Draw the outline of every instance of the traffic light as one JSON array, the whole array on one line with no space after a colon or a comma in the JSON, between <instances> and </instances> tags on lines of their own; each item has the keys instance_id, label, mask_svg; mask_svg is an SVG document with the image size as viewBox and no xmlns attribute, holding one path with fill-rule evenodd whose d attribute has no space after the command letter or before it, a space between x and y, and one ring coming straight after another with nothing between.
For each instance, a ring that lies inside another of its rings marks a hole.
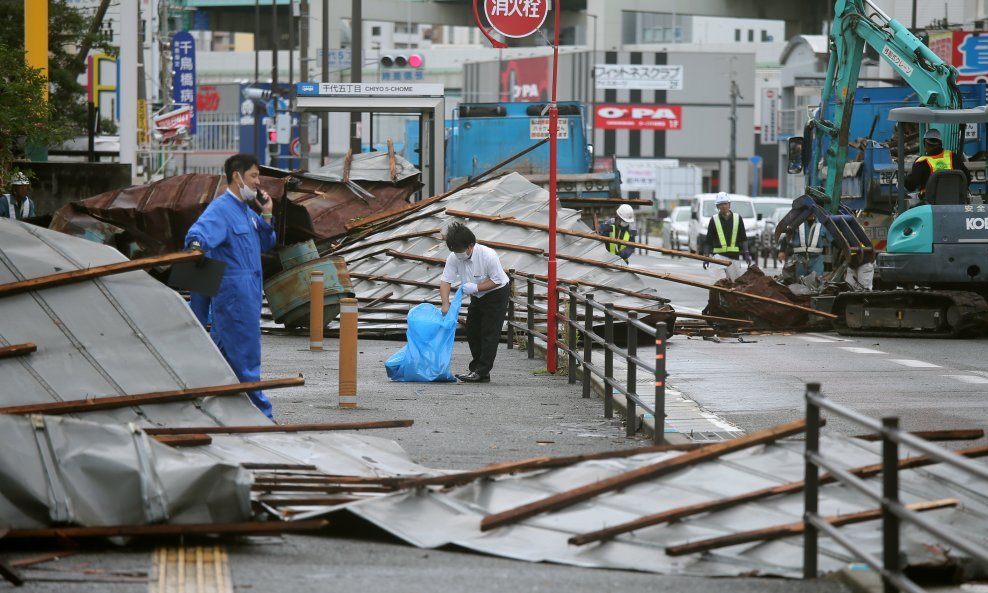
<instances>
[{"instance_id":1,"label":"traffic light","mask_svg":"<svg viewBox=\"0 0 988 593\"><path fill-rule=\"evenodd\" d=\"M415 53L409 54L388 54L381 57L379 61L382 80L423 80L424 58L421 54Z\"/></svg>"}]
</instances>

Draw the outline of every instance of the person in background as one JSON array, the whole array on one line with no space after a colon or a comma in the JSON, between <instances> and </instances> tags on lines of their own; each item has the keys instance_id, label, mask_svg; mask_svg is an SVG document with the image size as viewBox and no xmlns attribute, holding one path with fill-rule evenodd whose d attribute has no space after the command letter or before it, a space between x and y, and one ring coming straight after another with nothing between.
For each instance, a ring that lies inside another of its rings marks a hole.
<instances>
[{"instance_id":1,"label":"person in background","mask_svg":"<svg viewBox=\"0 0 988 593\"><path fill-rule=\"evenodd\" d=\"M718 210L717 214L711 217L706 234L703 255L718 255L734 261L726 270L727 277L732 281L744 273L744 269L739 264L742 257L747 267L752 265L752 257L748 247L747 237L743 219L737 214L732 212L730 195L725 192L719 192L716 197L715 204ZM706 261L703 264L704 269L708 269L710 263Z\"/></svg>"},{"instance_id":2,"label":"person in background","mask_svg":"<svg viewBox=\"0 0 988 593\"><path fill-rule=\"evenodd\" d=\"M792 233L783 237L777 256L779 262L785 262L789 257L797 280L814 272L819 278L824 272L824 247L828 244L830 237L825 228L817 221L815 217L811 216Z\"/></svg>"},{"instance_id":3,"label":"person in background","mask_svg":"<svg viewBox=\"0 0 988 593\"><path fill-rule=\"evenodd\" d=\"M252 154L239 154L228 158L224 165L228 188L223 194L214 199L188 231L185 240L186 250L201 250L209 257L225 262L226 266L218 293L211 300L212 319L211 336L241 382L255 382L260 380L261 362L260 320L263 292L262 282L261 253L274 247L276 239L272 221L272 200L259 188L260 176L258 162ZM261 390L247 392L255 406L271 419L272 405ZM248 204L253 201L259 204L261 215L257 214Z\"/></svg>"},{"instance_id":4,"label":"person in background","mask_svg":"<svg viewBox=\"0 0 988 593\"><path fill-rule=\"evenodd\" d=\"M0 197L0 217L21 220L35 216L35 208L34 203L29 196L31 188L30 181L24 173L17 171L12 175L11 182L11 192Z\"/></svg>"},{"instance_id":5,"label":"person in background","mask_svg":"<svg viewBox=\"0 0 988 593\"><path fill-rule=\"evenodd\" d=\"M598 234L623 241L635 242L637 235L633 208L627 204L623 204L616 209L616 218L609 218L602 222L598 230ZM621 257L627 265L634 251L634 247L617 243L606 243L608 251Z\"/></svg>"},{"instance_id":6,"label":"person in background","mask_svg":"<svg viewBox=\"0 0 988 593\"><path fill-rule=\"evenodd\" d=\"M489 382L509 302L509 280L495 251L483 245L478 245L474 233L462 223L454 222L446 228L446 243L450 252L443 271L440 284L441 310L444 315L449 311L451 286L459 276L464 295L471 296L467 311L466 334L472 358L467 373L455 375L461 381L471 383L484 383Z\"/></svg>"},{"instance_id":7,"label":"person in background","mask_svg":"<svg viewBox=\"0 0 988 593\"><path fill-rule=\"evenodd\" d=\"M957 153L943 148L941 131L935 129L928 129L923 140L924 154L915 161L909 173L904 180L904 186L909 191L919 190L920 198L925 200L926 186L930 176L936 171L954 169L964 173L969 184L971 180L971 174L964 163L963 153Z\"/></svg>"}]
</instances>

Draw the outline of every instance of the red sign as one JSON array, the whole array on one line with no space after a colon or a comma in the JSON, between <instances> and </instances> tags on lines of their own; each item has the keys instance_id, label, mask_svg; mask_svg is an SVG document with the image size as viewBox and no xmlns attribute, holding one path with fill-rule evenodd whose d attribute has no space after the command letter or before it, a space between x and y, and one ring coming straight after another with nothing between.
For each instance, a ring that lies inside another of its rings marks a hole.
<instances>
[{"instance_id":1,"label":"red sign","mask_svg":"<svg viewBox=\"0 0 988 593\"><path fill-rule=\"evenodd\" d=\"M626 129L635 130L679 130L682 126L682 107L665 105L638 105L598 104L596 108L595 127L599 129L612 130Z\"/></svg>"},{"instance_id":2,"label":"red sign","mask_svg":"<svg viewBox=\"0 0 988 593\"><path fill-rule=\"evenodd\" d=\"M945 31L929 34L929 48L947 63L956 67L959 73L957 79L958 83L975 82L988 82L988 32L982 31Z\"/></svg>"},{"instance_id":3,"label":"red sign","mask_svg":"<svg viewBox=\"0 0 988 593\"><path fill-rule=\"evenodd\" d=\"M197 90L196 103L196 109L198 112L213 111L217 111L219 107L221 98L219 93L214 85L200 85Z\"/></svg>"},{"instance_id":4,"label":"red sign","mask_svg":"<svg viewBox=\"0 0 988 593\"><path fill-rule=\"evenodd\" d=\"M550 64L548 56L510 60L506 60L501 63L500 84L502 101L517 102L529 102L546 101L549 97L549 74Z\"/></svg>"},{"instance_id":5,"label":"red sign","mask_svg":"<svg viewBox=\"0 0 988 593\"><path fill-rule=\"evenodd\" d=\"M541 27L547 17L548 9L548 0L484 0L484 8L485 14L492 27L498 32L507 37L518 38L525 37L533 33Z\"/></svg>"}]
</instances>

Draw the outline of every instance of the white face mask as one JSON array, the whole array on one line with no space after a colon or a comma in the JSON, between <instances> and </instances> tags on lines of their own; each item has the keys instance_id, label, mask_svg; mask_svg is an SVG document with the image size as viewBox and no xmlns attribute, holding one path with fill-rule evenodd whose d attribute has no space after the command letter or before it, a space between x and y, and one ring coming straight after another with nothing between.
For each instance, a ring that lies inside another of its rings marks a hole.
<instances>
[{"instance_id":1,"label":"white face mask","mask_svg":"<svg viewBox=\"0 0 988 593\"><path fill-rule=\"evenodd\" d=\"M455 253L456 257L461 261L465 261L470 259L470 255L464 252L465 253Z\"/></svg>"},{"instance_id":2,"label":"white face mask","mask_svg":"<svg viewBox=\"0 0 988 593\"><path fill-rule=\"evenodd\" d=\"M254 200L257 195L257 190L247 187L243 182L244 180L241 174L241 183L239 184L239 188L242 200L245 201Z\"/></svg>"}]
</instances>

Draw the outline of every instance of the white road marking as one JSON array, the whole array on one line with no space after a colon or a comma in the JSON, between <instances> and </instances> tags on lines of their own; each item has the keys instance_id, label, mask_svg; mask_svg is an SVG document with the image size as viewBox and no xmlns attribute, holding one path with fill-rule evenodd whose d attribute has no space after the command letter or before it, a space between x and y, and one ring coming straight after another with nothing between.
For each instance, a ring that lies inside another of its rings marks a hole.
<instances>
[{"instance_id":1,"label":"white road marking","mask_svg":"<svg viewBox=\"0 0 988 593\"><path fill-rule=\"evenodd\" d=\"M812 336L808 335L801 335L797 338L810 342L819 343L832 343L838 341L833 339L821 337Z\"/></svg>"},{"instance_id":2,"label":"white road marking","mask_svg":"<svg viewBox=\"0 0 988 593\"><path fill-rule=\"evenodd\" d=\"M941 366L923 361L918 360L904 359L890 359L890 362L896 363L904 366L916 368L941 368Z\"/></svg>"},{"instance_id":3,"label":"white road marking","mask_svg":"<svg viewBox=\"0 0 988 593\"><path fill-rule=\"evenodd\" d=\"M861 354L887 354L884 352L872 349L860 347L854 347L842 346L838 349L842 349L852 353Z\"/></svg>"},{"instance_id":4,"label":"white road marking","mask_svg":"<svg viewBox=\"0 0 988 593\"><path fill-rule=\"evenodd\" d=\"M988 377L979 376L975 375L942 375L945 377L957 380L965 383L976 384L988 384Z\"/></svg>"}]
</instances>

